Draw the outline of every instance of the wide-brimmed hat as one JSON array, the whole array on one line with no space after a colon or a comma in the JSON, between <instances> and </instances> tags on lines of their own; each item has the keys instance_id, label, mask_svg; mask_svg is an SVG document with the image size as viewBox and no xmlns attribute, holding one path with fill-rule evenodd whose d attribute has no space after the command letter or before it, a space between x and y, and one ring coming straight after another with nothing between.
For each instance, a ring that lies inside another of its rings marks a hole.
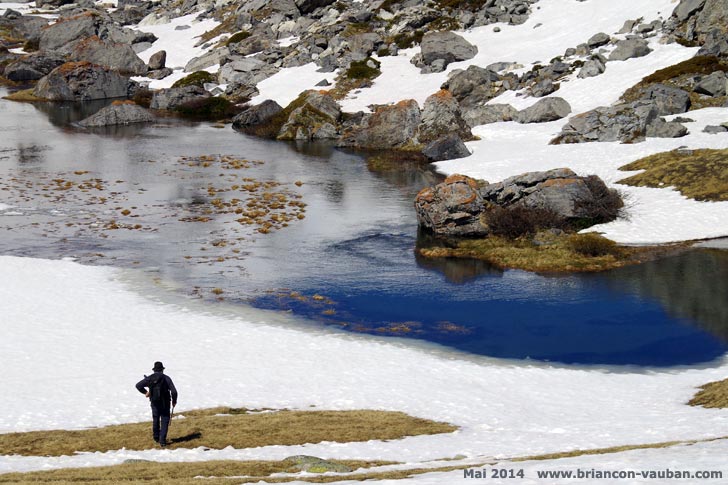
<instances>
[{"instance_id":1,"label":"wide-brimmed hat","mask_svg":"<svg viewBox=\"0 0 728 485\"><path fill-rule=\"evenodd\" d=\"M157 361L157 362L154 363L154 366L152 370L156 372L159 371L161 371L165 369L162 362Z\"/></svg>"}]
</instances>

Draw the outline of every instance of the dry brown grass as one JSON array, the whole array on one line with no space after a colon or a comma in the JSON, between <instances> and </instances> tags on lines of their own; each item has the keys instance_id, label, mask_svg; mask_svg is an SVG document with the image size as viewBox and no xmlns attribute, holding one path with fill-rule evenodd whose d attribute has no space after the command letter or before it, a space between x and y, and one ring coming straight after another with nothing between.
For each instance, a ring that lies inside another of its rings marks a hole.
<instances>
[{"instance_id":1,"label":"dry brown grass","mask_svg":"<svg viewBox=\"0 0 728 485\"><path fill-rule=\"evenodd\" d=\"M701 406L707 408L728 408L728 379L709 383L700 387L701 390L687 403L692 406Z\"/></svg>"},{"instance_id":2,"label":"dry brown grass","mask_svg":"<svg viewBox=\"0 0 728 485\"><path fill-rule=\"evenodd\" d=\"M295 473L294 462L285 461L214 461L195 463L180 462L166 463L152 462L130 463L113 466L65 469L25 473L16 473L0 475L0 483L26 484L31 483L52 483L58 485L84 483L89 484L142 483L150 485L175 483L176 485L234 483L258 482L275 473ZM365 468L393 463L378 461L332 460L333 462L345 465L353 469ZM232 482L230 477L248 477L246 478L237 478ZM204 481L195 477L205 477ZM278 481L273 478L265 481Z\"/></svg>"},{"instance_id":3,"label":"dry brown grass","mask_svg":"<svg viewBox=\"0 0 728 485\"><path fill-rule=\"evenodd\" d=\"M351 442L400 439L409 436L424 435L453 432L458 428L452 425L413 417L397 412L366 410L344 411L284 411L269 413L244 414L239 410L227 408L216 408L211 410L184 412L185 419L174 419L170 427L169 448L192 448L201 446L218 449L230 446L237 448L248 448L272 445L294 445L326 441ZM140 450L152 448L150 423L134 423L78 431L58 430L4 434L0 435L0 455L15 454L30 456L51 456L68 455L82 451L105 451L121 449Z\"/></svg>"},{"instance_id":4,"label":"dry brown grass","mask_svg":"<svg viewBox=\"0 0 728 485\"><path fill-rule=\"evenodd\" d=\"M644 170L644 172L621 180L618 183L636 186L659 187L673 186L685 196L701 201L728 201L728 150L701 149L699 150L677 150L655 154L641 159L621 167L620 170Z\"/></svg>"},{"instance_id":5,"label":"dry brown grass","mask_svg":"<svg viewBox=\"0 0 728 485\"><path fill-rule=\"evenodd\" d=\"M30 102L47 101L46 99L37 97L33 94L34 90L32 88L30 89L20 90L12 93L4 97L4 99L15 101L24 102Z\"/></svg>"}]
</instances>

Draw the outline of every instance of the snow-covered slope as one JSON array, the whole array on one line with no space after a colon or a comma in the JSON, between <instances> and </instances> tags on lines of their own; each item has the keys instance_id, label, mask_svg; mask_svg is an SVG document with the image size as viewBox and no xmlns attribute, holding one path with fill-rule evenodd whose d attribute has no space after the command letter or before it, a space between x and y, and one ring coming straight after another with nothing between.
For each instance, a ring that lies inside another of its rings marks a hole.
<instances>
[{"instance_id":1,"label":"snow-covered slope","mask_svg":"<svg viewBox=\"0 0 728 485\"><path fill-rule=\"evenodd\" d=\"M127 288L118 269L84 267L73 262L0 257L0 296L4 302L0 360L6 392L0 393L0 432L55 428L79 428L142 420L148 416L148 404L133 387L156 359L164 361L180 392L178 410L221 405L258 407L340 409L370 408L396 410L460 425L463 429L453 434L409 438L403 441L266 447L253 449L212 451L192 450L123 451L53 458L0 457L0 471L119 463L130 456L170 461L230 458L279 458L302 453L326 457L374 458L412 462L464 455L471 457L503 457L582 448L720 436L728 423L727 412L685 406L698 385L725 377L728 362L717 362L713 368L614 372L599 368L569 368L476 358L356 335L294 329L284 317L273 314L255 318L206 313L207 308L181 307L147 299Z\"/></svg>"}]
</instances>

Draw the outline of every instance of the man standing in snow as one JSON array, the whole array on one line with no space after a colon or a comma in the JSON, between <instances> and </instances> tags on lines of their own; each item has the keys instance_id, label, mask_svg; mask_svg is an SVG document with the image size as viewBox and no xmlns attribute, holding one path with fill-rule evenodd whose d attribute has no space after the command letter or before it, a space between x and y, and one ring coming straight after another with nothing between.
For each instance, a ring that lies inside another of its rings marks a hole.
<instances>
[{"instance_id":1,"label":"man standing in snow","mask_svg":"<svg viewBox=\"0 0 728 485\"><path fill-rule=\"evenodd\" d=\"M154 441L159 443L161 447L165 447L170 418L170 401L172 407L176 406L178 394L171 378L163 373L164 369L162 362L154 362L153 375L147 376L136 384L136 389L150 399L153 419L152 428Z\"/></svg>"}]
</instances>

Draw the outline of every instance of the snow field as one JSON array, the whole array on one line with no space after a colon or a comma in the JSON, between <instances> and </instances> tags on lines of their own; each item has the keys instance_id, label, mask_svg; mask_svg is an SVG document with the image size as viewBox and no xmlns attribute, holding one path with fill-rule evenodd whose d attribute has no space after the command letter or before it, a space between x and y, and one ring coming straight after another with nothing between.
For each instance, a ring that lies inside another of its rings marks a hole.
<instances>
[{"instance_id":1,"label":"snow field","mask_svg":"<svg viewBox=\"0 0 728 485\"><path fill-rule=\"evenodd\" d=\"M462 455L469 457L511 457L572 449L719 436L728 423L726 411L689 407L684 404L701 384L725 377L728 361L716 362L714 368L649 370L561 367L464 356L457 353L355 335L292 328L282 315L262 313L256 318L211 314L200 308L164 304L141 296L119 280L124 273L110 268L85 267L69 261L52 261L2 256L0 260L0 297L4 303L0 360L6 388L14 391L0 394L0 432L63 428L71 429L148 420L148 404L133 387L155 360L162 360L180 391L179 410L223 405L299 409L386 409L453 423L463 429L447 435L415 437L393 442L327 443L299 446L271 446L254 449L121 451L52 458L0 457L0 471L111 464L133 457L177 461L224 459L278 459L300 453L332 458L388 459L410 463Z\"/></svg>"}]
</instances>

